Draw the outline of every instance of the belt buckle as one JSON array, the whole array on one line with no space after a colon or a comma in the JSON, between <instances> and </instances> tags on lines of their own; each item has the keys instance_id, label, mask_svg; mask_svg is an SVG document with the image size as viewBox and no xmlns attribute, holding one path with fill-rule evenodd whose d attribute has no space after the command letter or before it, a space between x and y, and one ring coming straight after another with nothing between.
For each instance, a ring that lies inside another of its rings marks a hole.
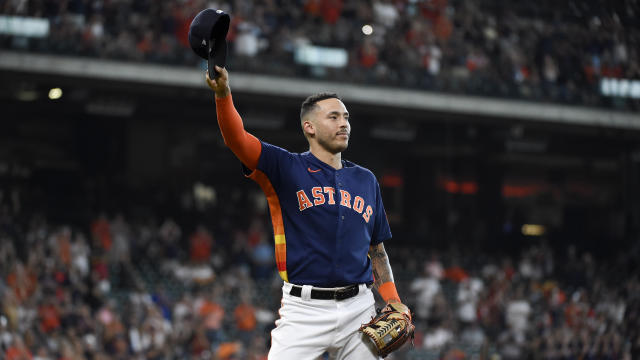
<instances>
[{"instance_id":1,"label":"belt buckle","mask_svg":"<svg viewBox=\"0 0 640 360\"><path fill-rule=\"evenodd\" d=\"M353 292L353 288L349 287L346 288L340 289L339 289L334 292L334 300L343 300L348 298L349 297L345 295L348 295L352 290Z\"/></svg>"}]
</instances>

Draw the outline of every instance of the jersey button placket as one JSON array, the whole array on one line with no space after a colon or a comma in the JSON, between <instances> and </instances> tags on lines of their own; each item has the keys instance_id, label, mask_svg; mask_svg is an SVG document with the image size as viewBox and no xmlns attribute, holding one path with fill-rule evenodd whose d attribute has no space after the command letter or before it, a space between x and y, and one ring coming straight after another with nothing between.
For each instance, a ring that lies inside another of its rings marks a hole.
<instances>
[{"instance_id":1,"label":"jersey button placket","mask_svg":"<svg viewBox=\"0 0 640 360\"><path fill-rule=\"evenodd\" d=\"M338 172L337 171L335 175L336 191L336 195L337 199L336 200L338 207L338 214L339 218L338 227L340 227L341 220L342 221L344 221L345 215L344 217L343 210L344 210L340 204L341 204L341 192L340 192L342 185L342 183L338 174Z\"/></svg>"},{"instance_id":2,"label":"jersey button placket","mask_svg":"<svg viewBox=\"0 0 640 360\"><path fill-rule=\"evenodd\" d=\"M340 190L342 186L342 182L338 174L338 172L337 171L335 176L336 188L336 194L340 194L338 196L339 201L338 202L339 209L338 213L339 217L339 224L345 220L345 215L342 213L344 209L342 208L341 203L341 194Z\"/></svg>"},{"instance_id":3,"label":"jersey button placket","mask_svg":"<svg viewBox=\"0 0 640 360\"><path fill-rule=\"evenodd\" d=\"M343 206L341 206L341 192L342 182L339 175L337 170L335 174L336 194L336 204L338 208L337 230L336 233L336 252L337 256L334 257L335 265L334 263L335 269L339 271L341 267L340 262L340 250L342 246L341 242L342 238L342 230L344 223L344 219L345 217L343 211L345 210Z\"/></svg>"}]
</instances>

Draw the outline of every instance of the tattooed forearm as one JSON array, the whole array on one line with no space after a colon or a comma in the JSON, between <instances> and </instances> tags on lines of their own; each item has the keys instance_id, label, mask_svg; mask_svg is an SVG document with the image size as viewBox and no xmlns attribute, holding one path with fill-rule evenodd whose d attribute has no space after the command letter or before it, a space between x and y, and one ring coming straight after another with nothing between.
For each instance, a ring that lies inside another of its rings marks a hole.
<instances>
[{"instance_id":1,"label":"tattooed forearm","mask_svg":"<svg viewBox=\"0 0 640 360\"><path fill-rule=\"evenodd\" d=\"M381 285L387 282L393 282L393 276L391 267L383 243L370 247L369 251L369 255L371 259L372 270L374 277L374 288L378 289L377 288Z\"/></svg>"}]
</instances>

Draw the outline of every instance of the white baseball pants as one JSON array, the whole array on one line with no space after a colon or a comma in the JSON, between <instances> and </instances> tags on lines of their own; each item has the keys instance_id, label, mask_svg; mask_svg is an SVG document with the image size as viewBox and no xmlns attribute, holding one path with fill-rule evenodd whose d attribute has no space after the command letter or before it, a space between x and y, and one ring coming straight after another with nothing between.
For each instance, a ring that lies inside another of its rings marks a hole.
<instances>
[{"instance_id":1,"label":"white baseball pants","mask_svg":"<svg viewBox=\"0 0 640 360\"><path fill-rule=\"evenodd\" d=\"M366 285L360 285L359 292L356 296L343 300L319 300L310 298L311 286L303 286L301 297L296 297L289 294L292 284L285 282L283 286L282 304L279 311L280 317L276 322L276 327L271 333L272 340L268 360L313 360L322 359L322 355L327 351L331 360L379 360L372 342L358 330L361 325L370 321L375 314L375 302L373 294Z\"/></svg>"}]
</instances>

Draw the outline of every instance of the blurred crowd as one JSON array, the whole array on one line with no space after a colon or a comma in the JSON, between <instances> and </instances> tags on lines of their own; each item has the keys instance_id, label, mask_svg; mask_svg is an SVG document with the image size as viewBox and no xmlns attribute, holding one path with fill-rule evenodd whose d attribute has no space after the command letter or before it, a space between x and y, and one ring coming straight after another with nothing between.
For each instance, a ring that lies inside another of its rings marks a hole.
<instances>
[{"instance_id":1,"label":"blurred crowd","mask_svg":"<svg viewBox=\"0 0 640 360\"><path fill-rule=\"evenodd\" d=\"M640 79L640 26L637 20L640 4L634 0L611 1L546 1L396 0L278 0L256 1L178 0L164 1L140 0L0 0L0 14L43 17L51 20L50 34L45 40L0 35L0 46L14 49L136 61L198 66L202 62L189 48L187 35L190 22L199 11L208 7L224 9L233 16L228 37L232 54L228 65L233 70L267 73L281 76L312 77L344 82L369 83L455 93L560 102L638 111L640 103L637 99L609 98L600 94L600 78ZM303 44L346 49L349 61L345 68L312 67L294 62L294 51Z\"/></svg>"},{"instance_id":2,"label":"blurred crowd","mask_svg":"<svg viewBox=\"0 0 640 360\"><path fill-rule=\"evenodd\" d=\"M616 263L596 261L590 253L580 253L572 245L565 256L559 256L543 243L524 250L516 257L497 257L453 251L441 258L432 253L422 269L422 274L407 284L416 315L420 337L417 346L426 349L447 350L454 344L480 347L487 346L502 359L634 359L640 356L640 333L638 326L640 319L640 280L637 269L627 272L634 267L632 255L619 256Z\"/></svg>"},{"instance_id":3,"label":"blurred crowd","mask_svg":"<svg viewBox=\"0 0 640 360\"><path fill-rule=\"evenodd\" d=\"M168 218L160 222L131 220L121 214L98 214L90 223L76 226L55 224L36 214L25 222L15 218L9 206L2 206L0 213L0 353L7 359L66 359L266 359L270 341L269 334L277 314L281 282L275 269L268 220L263 211L244 224L234 223L221 226L219 218L188 227ZM571 246L562 255L542 241L514 255L471 252L453 247L445 251L395 244L391 240L387 246L400 294L415 312L416 333L414 348L408 346L388 359L490 359L638 359L640 355L640 276L636 262L638 247L604 260Z\"/></svg>"},{"instance_id":4,"label":"blurred crowd","mask_svg":"<svg viewBox=\"0 0 640 360\"><path fill-rule=\"evenodd\" d=\"M251 231L236 234L232 251L222 246L203 225L183 237L180 226L170 219L155 226L148 224L131 225L120 214L111 219L99 215L86 229L51 225L42 217L35 216L24 230L3 218L0 239L0 302L0 353L8 359L266 359L269 343L269 331L274 322L277 308L277 294L270 296L273 254L270 247L264 247L265 239L252 239ZM265 274L265 262L270 270Z\"/></svg>"}]
</instances>

